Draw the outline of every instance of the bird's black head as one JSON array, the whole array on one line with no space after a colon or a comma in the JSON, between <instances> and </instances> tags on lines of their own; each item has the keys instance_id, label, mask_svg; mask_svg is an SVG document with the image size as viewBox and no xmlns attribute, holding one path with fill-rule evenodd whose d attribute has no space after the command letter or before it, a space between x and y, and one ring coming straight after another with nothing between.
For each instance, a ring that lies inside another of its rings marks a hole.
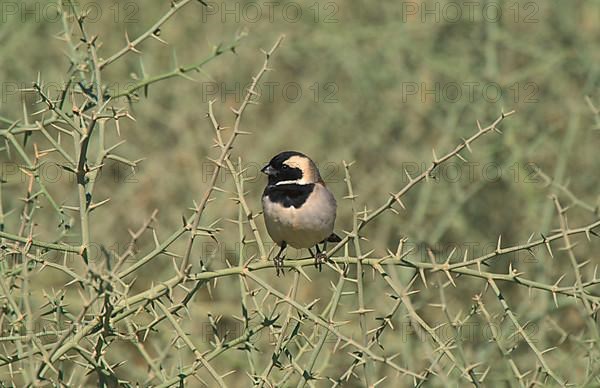
<instances>
[{"instance_id":1,"label":"bird's black head","mask_svg":"<svg viewBox=\"0 0 600 388\"><path fill-rule=\"evenodd\" d=\"M299 152L293 151L284 151L272 158L270 162L260 170L268 176L268 184L273 185L282 182L302 184L309 183L305 178L310 177L314 163L305 155Z\"/></svg>"}]
</instances>

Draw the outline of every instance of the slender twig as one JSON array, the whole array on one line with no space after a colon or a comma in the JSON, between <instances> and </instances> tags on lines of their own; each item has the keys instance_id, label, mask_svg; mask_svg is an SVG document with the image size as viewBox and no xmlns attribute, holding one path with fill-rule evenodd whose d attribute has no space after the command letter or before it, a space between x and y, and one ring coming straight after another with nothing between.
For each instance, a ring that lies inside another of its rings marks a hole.
<instances>
[{"instance_id":1,"label":"slender twig","mask_svg":"<svg viewBox=\"0 0 600 388\"><path fill-rule=\"evenodd\" d=\"M137 47L145 40L155 35L160 27L164 24L174 15L193 0L182 0L178 2L176 1L171 1L171 8L158 20L149 28L137 38L130 42L127 36L126 37L127 42L125 46L114 54L99 63L99 69L102 70L107 66L116 61L129 52L138 52Z\"/></svg>"},{"instance_id":2,"label":"slender twig","mask_svg":"<svg viewBox=\"0 0 600 388\"><path fill-rule=\"evenodd\" d=\"M488 282L503 308L504 311L519 333L524 339L534 353L547 374L559 384L559 386L565 386L565 382L550 368L545 359L542 352L537 347L534 342L529 336L524 328L519 323L516 317L508 305L508 304L503 296L494 279L490 278L489 277Z\"/></svg>"},{"instance_id":3,"label":"slender twig","mask_svg":"<svg viewBox=\"0 0 600 388\"><path fill-rule=\"evenodd\" d=\"M113 93L108 94L111 98L130 97L138 90L147 88L149 86L158 82L177 77L181 77L188 78L187 73L198 71L207 64L223 54L229 52L234 52L241 38L237 37L232 42L225 45L220 45L213 50L212 54L208 56L204 59L196 63L178 67L170 71L153 76L145 78L139 81L122 91L117 90Z\"/></svg>"}]
</instances>

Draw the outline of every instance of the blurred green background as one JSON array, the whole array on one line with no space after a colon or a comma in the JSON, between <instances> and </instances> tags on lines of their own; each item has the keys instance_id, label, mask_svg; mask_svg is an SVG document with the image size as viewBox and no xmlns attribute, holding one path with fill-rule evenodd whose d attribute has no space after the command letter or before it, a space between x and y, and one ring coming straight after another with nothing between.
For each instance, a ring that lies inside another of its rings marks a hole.
<instances>
[{"instance_id":1,"label":"blurred green background","mask_svg":"<svg viewBox=\"0 0 600 388\"><path fill-rule=\"evenodd\" d=\"M474 145L467 165L456 160L437 172L437 179L418 185L403 201L408 208L397 215L388 212L363 230L375 257L395 249L399 238L407 237L417 259L428 261L425 248L430 246L444 260L453 248L474 258L494 249L499 235L503 246L516 245L559 226L550 193L555 192L569 204L564 192L546 185L533 171L535 165L592 207L599 206L599 117L587 100L600 107L600 26L600 4L596 1L479 1L470 6L452 1L394 2L345 1L307 2L209 2L210 10L197 1L175 15L159 32L166 44L152 39L107 69L103 80L113 90L123 90L134 77L157 74L204 59L215 46L245 34L235 52L223 54L192 76L196 81L178 78L156 83L128 107L135 121L121 121L121 138L128 140L118 153L130 159L144 159L133 175L123 165L108 164L98 182L95 200L111 199L109 204L92 214L92 241L118 251L126 248L128 229L136 229L158 208L157 234L161 240L181 225L181 218L206 189L212 167L206 158L215 155L212 129L206 115L209 100L216 99L215 110L222 125L233 123L230 108L238 105L249 82L262 63L261 49L269 48L281 33L287 36L262 84L261 104L248 108L241 129L253 132L235 143L232 159L241 158L251 178L275 153L292 148L312 156L339 201L337 231L351 230L352 214L347 200L342 161L355 161L351 171L359 208L375 209L408 182L403 169L413 174L422 172L432 159L432 148L441 157L477 130L476 120L487 126L503 111L518 111L501 125L503 135L488 135ZM46 84L62 84L69 66L60 18L53 16L52 2L2 0L0 35L1 116L13 119L22 118L23 102L31 113L36 107L34 94L15 90L29 87L39 74ZM80 2L91 11L87 28L101 40L100 56L107 57L125 45L125 33L133 40L169 9L169 1L107 1L100 3ZM219 248L210 239L196 241L194 261L217 269L236 262L237 226L226 220L237 217L238 208L228 195L218 194L206 213L206 222L220 220ZM555 308L550 296L510 284L506 289L509 301L522 320L539 322L538 342L549 346L559 336L542 317L552 311L568 333L578 333L582 322ZM211 293L200 291L189 311L197 321L205 322L207 310L222 316L225 327L240 310L237 279L224 279ZM503 257L491 264L494 271L505 274L510 262L533 279L552 284L569 266L561 251L554 260L541 248L533 256ZM19 156L3 152L2 204L6 231L17 228L25 179L14 167ZM550 358L557 372L573 381L584 366L582 353L566 341ZM457 291L449 290L447 303L453 314L469 312L472 296L483 289L480 280L462 279ZM329 283L336 274L310 271L314 283L303 282L298 298L305 302L330 296ZM434 326L446 320L432 304L439 303L439 290L423 288L413 303ZM369 276L366 304L377 311L369 319L389 310L384 284ZM139 272L135 287L141 289L172 271L171 260L166 258ZM57 218L47 206L36 214L38 238L50 241L58 235ZM48 189L65 204L76 205L77 191L64 172ZM496 349L479 336L464 344L471 362L487 362ZM249 206L257 213L265 180L258 175L246 184ZM569 212L569 225L578 228L599 216L578 206ZM418 371L428 365L427 349L416 346L414 358L402 356L402 363ZM577 247L578 258L598 263L598 240ZM415 335L401 342L391 329L387 334L388 351L411 348ZM225 369L244 368L245 355L224 354ZM65 284L59 275L41 278L38 292ZM284 291L289 279L278 279L266 272L260 274ZM228 190L235 190L230 175L222 173L218 186ZM536 364L524 346L522 356L526 371ZM143 379L144 369L122 371L126 378ZM350 302L342 308L341 319L355 319ZM154 246L150 235L140 241L141 253ZM79 241L75 212L74 227L65 241ZM48 147L34 135L27 147ZM504 372L492 369L489 386ZM203 329L188 322L186 328L196 334ZM116 129L109 127L110 140L118 140ZM239 386L249 385L241 371ZM360 378L348 382L360 386Z\"/></svg>"}]
</instances>

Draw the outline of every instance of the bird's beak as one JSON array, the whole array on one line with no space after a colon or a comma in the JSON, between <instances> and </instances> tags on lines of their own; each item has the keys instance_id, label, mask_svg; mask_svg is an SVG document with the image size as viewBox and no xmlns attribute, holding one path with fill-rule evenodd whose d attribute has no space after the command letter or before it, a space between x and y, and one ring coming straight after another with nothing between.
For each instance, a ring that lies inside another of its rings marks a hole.
<instances>
[{"instance_id":1,"label":"bird's beak","mask_svg":"<svg viewBox=\"0 0 600 388\"><path fill-rule=\"evenodd\" d=\"M267 175L274 175L275 173L275 169L268 164L261 169L261 172Z\"/></svg>"}]
</instances>

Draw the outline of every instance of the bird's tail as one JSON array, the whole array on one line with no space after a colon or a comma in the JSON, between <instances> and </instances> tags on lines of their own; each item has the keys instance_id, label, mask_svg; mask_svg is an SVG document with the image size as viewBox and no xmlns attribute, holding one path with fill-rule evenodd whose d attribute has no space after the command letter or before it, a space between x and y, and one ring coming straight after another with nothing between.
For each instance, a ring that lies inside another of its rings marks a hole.
<instances>
[{"instance_id":1,"label":"bird's tail","mask_svg":"<svg viewBox=\"0 0 600 388\"><path fill-rule=\"evenodd\" d=\"M331 242L339 242L343 240L339 237L339 236L334 233L333 233L324 241Z\"/></svg>"}]
</instances>

